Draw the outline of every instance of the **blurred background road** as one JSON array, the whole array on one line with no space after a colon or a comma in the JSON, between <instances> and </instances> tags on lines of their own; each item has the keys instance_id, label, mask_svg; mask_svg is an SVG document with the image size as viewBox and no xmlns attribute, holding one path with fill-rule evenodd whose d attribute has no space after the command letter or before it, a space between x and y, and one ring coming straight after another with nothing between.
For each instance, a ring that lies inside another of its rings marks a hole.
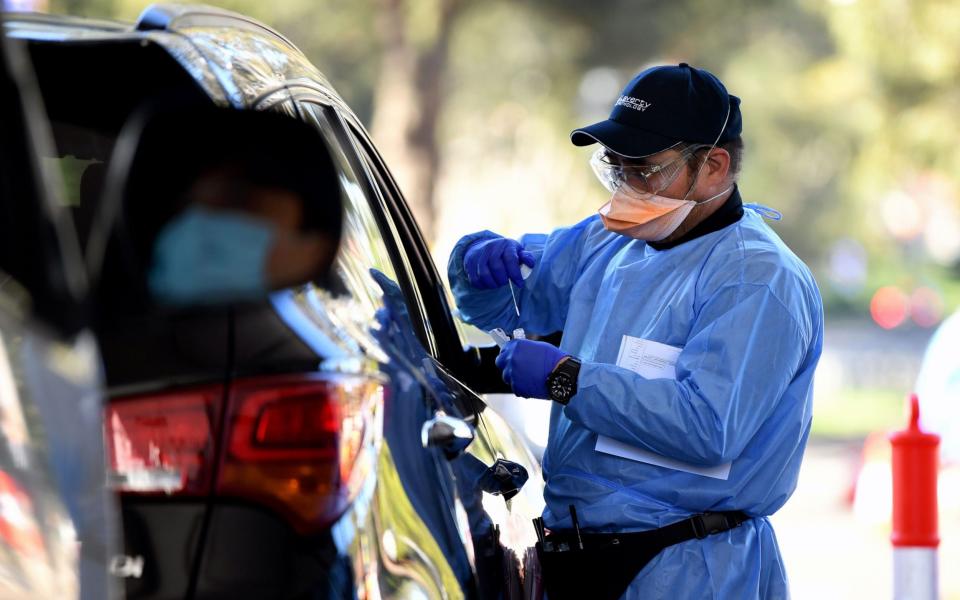
<instances>
[{"instance_id":1,"label":"blurred background road","mask_svg":"<svg viewBox=\"0 0 960 600\"><path fill-rule=\"evenodd\" d=\"M856 598L892 598L892 552L889 540L889 525L886 520L864 512L857 514L850 503L846 491L859 459L860 447L858 440L838 441L815 439L809 445L802 468L798 488L788 504L772 518L788 571L793 597L798 599L845 600ZM960 510L954 506L941 508L941 546L939 554L941 599L947 600L960 598L960 575L955 567L960 561ZM876 498L877 503L887 507L882 498ZM879 486L878 493L889 486Z\"/></svg>"}]
</instances>

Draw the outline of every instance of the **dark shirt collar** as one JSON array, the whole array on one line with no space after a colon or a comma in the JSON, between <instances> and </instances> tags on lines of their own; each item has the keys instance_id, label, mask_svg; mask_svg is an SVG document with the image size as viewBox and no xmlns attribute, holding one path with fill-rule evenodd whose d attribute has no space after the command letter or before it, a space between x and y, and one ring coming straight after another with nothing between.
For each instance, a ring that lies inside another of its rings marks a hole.
<instances>
[{"instance_id":1,"label":"dark shirt collar","mask_svg":"<svg viewBox=\"0 0 960 600\"><path fill-rule=\"evenodd\" d=\"M668 243L656 242L648 242L648 245L657 250L669 249L712 232L717 231L739 221L744 214L742 202L738 189L735 185L733 191L720 208L681 237Z\"/></svg>"}]
</instances>

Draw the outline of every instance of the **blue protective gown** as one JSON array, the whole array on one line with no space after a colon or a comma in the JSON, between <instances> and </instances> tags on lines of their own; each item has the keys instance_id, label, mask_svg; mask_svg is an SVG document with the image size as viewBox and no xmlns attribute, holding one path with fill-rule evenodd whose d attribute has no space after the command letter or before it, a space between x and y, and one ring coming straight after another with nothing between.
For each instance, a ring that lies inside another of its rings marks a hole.
<instances>
[{"instance_id":1,"label":"blue protective gown","mask_svg":"<svg viewBox=\"0 0 960 600\"><path fill-rule=\"evenodd\" d=\"M486 231L464 237L453 250L448 275L463 319L483 329L524 327L531 334L563 333L560 349L582 359L577 392L566 407L554 404L543 468L546 483L544 520L548 528L571 529L568 505L575 504L582 529L607 532L644 530L664 526L701 512L741 510L754 517L737 529L668 547L637 575L625 598L788 598L787 576L768 516L780 508L794 491L811 422L813 373L822 349L822 303L816 283L806 266L789 250L755 210L747 207L737 223L665 250L657 250L642 241L606 231L597 215L548 235L526 235L520 240L537 258L535 269L518 295L521 316L516 315L509 289L477 290L470 286L463 270L463 255L469 243L495 235ZM675 379L647 379L615 364L624 334L681 348ZM694 465L712 466L733 462L727 480L716 479L596 452L597 434Z\"/></svg>"}]
</instances>

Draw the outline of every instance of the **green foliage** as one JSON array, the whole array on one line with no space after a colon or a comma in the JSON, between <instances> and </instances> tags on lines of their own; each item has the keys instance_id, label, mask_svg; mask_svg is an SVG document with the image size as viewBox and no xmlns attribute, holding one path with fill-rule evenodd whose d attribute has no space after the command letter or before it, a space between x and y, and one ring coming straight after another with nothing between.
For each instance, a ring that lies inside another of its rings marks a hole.
<instances>
[{"instance_id":1,"label":"green foliage","mask_svg":"<svg viewBox=\"0 0 960 600\"><path fill-rule=\"evenodd\" d=\"M812 436L835 438L862 438L873 432L890 431L901 428L904 424L904 398L902 392L886 389L845 389L824 403L815 405L811 432Z\"/></svg>"},{"instance_id":2,"label":"green foliage","mask_svg":"<svg viewBox=\"0 0 960 600\"><path fill-rule=\"evenodd\" d=\"M917 186L932 179L942 182L933 199L921 198L928 222L951 210L960 211L958 196L960 120L955 113L960 103L960 4L953 0L892 0L881 3L852 0L688 0L672 2L649 0L530 0L526 2L463 0L454 27L444 107L440 116L441 179L439 203L451 215L440 230L453 237L473 204L483 201L487 228L528 229L527 215L541 230L585 217L605 199L586 166L586 152L567 143L568 131L599 116L584 108L581 89L584 73L602 66L615 74L619 86L647 64L684 61L713 70L743 102L746 154L741 186L745 199L777 207L786 217L773 227L815 271L827 297L863 315L874 286L912 278L946 291L952 290L950 264L937 266L918 241L893 238L879 210L891 192L918 196ZM260 19L292 39L324 71L365 122L372 121L374 90L381 62L384 1L309 0L222 0L216 4ZM857 240L866 250L870 272L866 286L855 295L833 293L826 266L834 242L842 237ZM439 0L401 2L405 34L415 47L427 47L437 36ZM145 5L135 0L51 0L52 11L133 20ZM522 219L514 209L519 198L531 204ZM947 295L948 308L955 306L956 296Z\"/></svg>"}]
</instances>

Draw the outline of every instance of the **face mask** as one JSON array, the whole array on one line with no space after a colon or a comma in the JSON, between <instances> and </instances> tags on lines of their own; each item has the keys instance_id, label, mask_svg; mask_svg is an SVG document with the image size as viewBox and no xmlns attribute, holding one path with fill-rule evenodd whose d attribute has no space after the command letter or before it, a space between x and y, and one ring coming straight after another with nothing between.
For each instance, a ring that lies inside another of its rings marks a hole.
<instances>
[{"instance_id":1,"label":"face mask","mask_svg":"<svg viewBox=\"0 0 960 600\"><path fill-rule=\"evenodd\" d=\"M176 217L161 230L155 243L148 281L150 291L159 302L169 304L210 304L219 302L248 300L264 296L267 290L266 262L274 237L274 230L259 219L232 212L192 206Z\"/></svg>"},{"instance_id":2,"label":"face mask","mask_svg":"<svg viewBox=\"0 0 960 600\"><path fill-rule=\"evenodd\" d=\"M633 238L648 241L660 241L672 234L681 224L698 203L693 200L671 198L647 192L639 192L622 185L613 195L610 201L604 204L598 211L606 229ZM724 195L731 187L699 203L704 204Z\"/></svg>"}]
</instances>

